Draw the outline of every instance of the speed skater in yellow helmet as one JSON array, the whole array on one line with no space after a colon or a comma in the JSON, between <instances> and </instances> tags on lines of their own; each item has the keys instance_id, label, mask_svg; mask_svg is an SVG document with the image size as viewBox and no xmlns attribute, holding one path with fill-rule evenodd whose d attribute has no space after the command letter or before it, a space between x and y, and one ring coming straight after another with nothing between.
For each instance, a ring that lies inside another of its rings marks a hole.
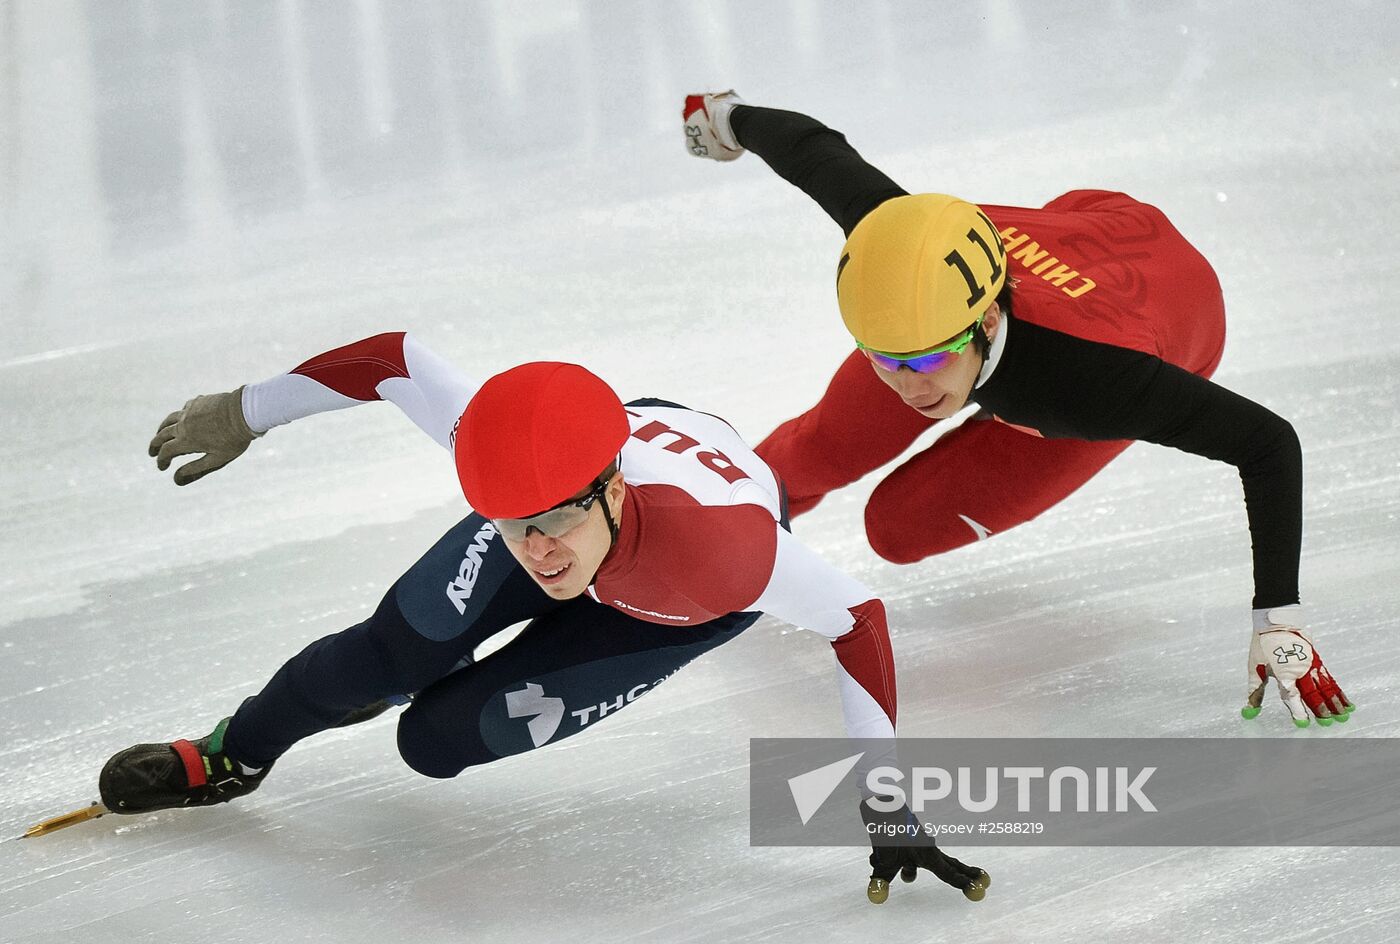
<instances>
[{"instance_id":1,"label":"speed skater in yellow helmet","mask_svg":"<svg viewBox=\"0 0 1400 944\"><path fill-rule=\"evenodd\" d=\"M1007 257L1001 237L990 219L975 205L945 194L916 194L886 200L860 220L843 247L837 271L838 302L846 328L863 348L883 352L915 352L934 347L968 329L996 298L1006 281Z\"/></svg>"}]
</instances>

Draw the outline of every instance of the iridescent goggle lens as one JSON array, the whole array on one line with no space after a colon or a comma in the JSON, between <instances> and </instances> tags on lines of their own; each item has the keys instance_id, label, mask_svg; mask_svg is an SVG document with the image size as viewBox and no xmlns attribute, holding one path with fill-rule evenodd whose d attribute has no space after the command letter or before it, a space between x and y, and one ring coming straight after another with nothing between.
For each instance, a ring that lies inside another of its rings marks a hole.
<instances>
[{"instance_id":1,"label":"iridescent goggle lens","mask_svg":"<svg viewBox=\"0 0 1400 944\"><path fill-rule=\"evenodd\" d=\"M606 481L596 483L589 493L579 499L570 501L532 517L513 519L493 519L492 523L507 540L523 542L532 528L549 537L559 538L585 522L592 506L605 492L607 485Z\"/></svg>"},{"instance_id":2,"label":"iridescent goggle lens","mask_svg":"<svg viewBox=\"0 0 1400 944\"><path fill-rule=\"evenodd\" d=\"M873 350L857 341L858 348L863 351L870 360L882 369L891 372L896 372L904 366L919 373L931 373L941 369L965 350L971 342L982 319L978 318L968 329L951 340L928 351L905 355L899 355Z\"/></svg>"}]
</instances>

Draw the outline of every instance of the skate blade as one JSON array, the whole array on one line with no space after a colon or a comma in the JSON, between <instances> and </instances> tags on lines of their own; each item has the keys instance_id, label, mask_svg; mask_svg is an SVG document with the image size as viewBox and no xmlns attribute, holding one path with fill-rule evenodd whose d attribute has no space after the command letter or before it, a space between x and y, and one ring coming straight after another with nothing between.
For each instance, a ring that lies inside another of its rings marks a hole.
<instances>
[{"instance_id":1,"label":"skate blade","mask_svg":"<svg viewBox=\"0 0 1400 944\"><path fill-rule=\"evenodd\" d=\"M65 814L47 819L29 828L18 839L36 838L79 823L98 818L110 812L105 806L97 802L93 802L91 806Z\"/></svg>"}]
</instances>

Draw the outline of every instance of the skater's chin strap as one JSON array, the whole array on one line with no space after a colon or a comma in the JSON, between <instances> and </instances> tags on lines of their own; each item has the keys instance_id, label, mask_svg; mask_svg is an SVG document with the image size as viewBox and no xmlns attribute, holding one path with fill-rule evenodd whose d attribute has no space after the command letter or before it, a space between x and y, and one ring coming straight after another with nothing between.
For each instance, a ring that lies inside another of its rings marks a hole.
<instances>
[{"instance_id":1,"label":"skater's chin strap","mask_svg":"<svg viewBox=\"0 0 1400 944\"><path fill-rule=\"evenodd\" d=\"M606 492L612 478L621 474L622 456L620 452L608 469L604 471L597 481L603 486L603 493L600 497L603 515L609 529L610 537L609 552L616 544L620 529L612 513ZM625 495L625 480L623 480L624 488Z\"/></svg>"},{"instance_id":2,"label":"skater's chin strap","mask_svg":"<svg viewBox=\"0 0 1400 944\"><path fill-rule=\"evenodd\" d=\"M605 494L601 502L602 509L610 534L610 541L609 550L611 550L616 544L620 529L611 511L609 503Z\"/></svg>"}]
</instances>

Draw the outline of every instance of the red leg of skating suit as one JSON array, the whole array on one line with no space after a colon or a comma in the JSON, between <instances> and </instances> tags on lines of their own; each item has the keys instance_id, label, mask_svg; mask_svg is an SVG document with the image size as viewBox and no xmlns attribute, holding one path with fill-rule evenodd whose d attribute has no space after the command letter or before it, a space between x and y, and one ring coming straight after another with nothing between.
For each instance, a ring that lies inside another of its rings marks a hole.
<instances>
[{"instance_id":1,"label":"red leg of skating suit","mask_svg":"<svg viewBox=\"0 0 1400 944\"><path fill-rule=\"evenodd\" d=\"M900 466L876 488L866 508L866 530L871 547L883 558L898 563L911 563L1029 521L1078 489L1129 444L1121 441L1105 442L1041 438L993 420L967 422ZM789 493L790 512L794 517L811 509L829 492L849 484L895 458L935 422L915 412L875 375L867 359L856 351L841 365L821 400L808 411L782 424L759 445L757 452L781 477Z\"/></svg>"},{"instance_id":2,"label":"red leg of skating suit","mask_svg":"<svg viewBox=\"0 0 1400 944\"><path fill-rule=\"evenodd\" d=\"M812 509L826 493L853 482L901 454L917 436L935 423L909 408L893 390L876 377L868 360L858 351L853 351L838 369L822 399L808 411L780 425L756 449L757 454L780 476L788 492L790 513L795 516Z\"/></svg>"},{"instance_id":3,"label":"red leg of skating suit","mask_svg":"<svg viewBox=\"0 0 1400 944\"><path fill-rule=\"evenodd\" d=\"M1067 439L1045 439L992 420L968 421L895 469L873 492L865 511L868 542L879 556L894 563L911 563L1006 530L1037 517L1083 485L1130 444L1124 440L1095 442Z\"/></svg>"}]
</instances>

